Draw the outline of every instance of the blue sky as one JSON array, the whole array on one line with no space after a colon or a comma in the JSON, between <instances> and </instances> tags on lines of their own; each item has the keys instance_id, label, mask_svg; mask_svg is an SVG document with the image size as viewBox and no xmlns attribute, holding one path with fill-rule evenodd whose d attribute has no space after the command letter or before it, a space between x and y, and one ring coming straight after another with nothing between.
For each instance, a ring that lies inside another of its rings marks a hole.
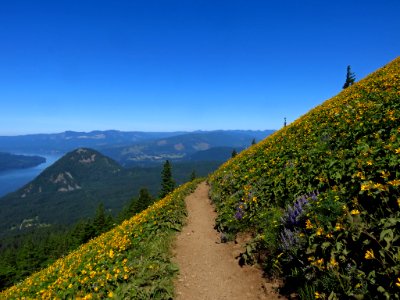
<instances>
[{"instance_id":1,"label":"blue sky","mask_svg":"<svg viewBox=\"0 0 400 300\"><path fill-rule=\"evenodd\" d=\"M359 80L400 55L400 1L340 1L250 1L143 0L117 1L86 0L78 1L13 1L2 1L0 12L0 135L59 132L67 130L83 131L113 129L128 131L155 131L237 129L276 129L281 127L285 116L291 122L312 108L341 91L345 78L346 68L349 63Z\"/></svg>"}]
</instances>

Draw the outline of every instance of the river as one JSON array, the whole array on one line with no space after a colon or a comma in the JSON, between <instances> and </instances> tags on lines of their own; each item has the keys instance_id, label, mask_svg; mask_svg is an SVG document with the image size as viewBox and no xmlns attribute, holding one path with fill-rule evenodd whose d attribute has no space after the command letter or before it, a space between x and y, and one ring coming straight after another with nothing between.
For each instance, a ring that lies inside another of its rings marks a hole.
<instances>
[{"instance_id":1,"label":"river","mask_svg":"<svg viewBox=\"0 0 400 300\"><path fill-rule=\"evenodd\" d=\"M41 156L46 158L46 162L39 165L35 167L22 169L17 169L0 172L0 197L1 197L20 188L32 180L37 176L45 169L51 165L63 155L33 154L24 154L25 155L36 155Z\"/></svg>"}]
</instances>

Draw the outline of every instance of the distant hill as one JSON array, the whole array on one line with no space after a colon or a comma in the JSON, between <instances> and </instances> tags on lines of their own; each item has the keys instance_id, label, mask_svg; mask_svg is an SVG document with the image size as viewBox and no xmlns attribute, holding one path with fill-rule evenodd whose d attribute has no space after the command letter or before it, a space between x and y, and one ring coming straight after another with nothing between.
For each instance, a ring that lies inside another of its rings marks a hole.
<instances>
[{"instance_id":1,"label":"distant hill","mask_svg":"<svg viewBox=\"0 0 400 300\"><path fill-rule=\"evenodd\" d=\"M231 158L233 150L235 150L239 152L245 149L241 147L215 147L207 150L199 151L198 151L188 156L188 160L191 161L219 161L223 162Z\"/></svg>"},{"instance_id":2,"label":"distant hill","mask_svg":"<svg viewBox=\"0 0 400 300\"><path fill-rule=\"evenodd\" d=\"M67 131L62 133L48 134L36 134L13 136L0 136L0 151L11 152L36 153L41 153L45 154L52 153L64 153L80 147L86 147L98 149L106 146L117 145L121 146L147 140L165 138L181 134L183 132L125 132L114 130L110 130L106 131L79 132Z\"/></svg>"},{"instance_id":3,"label":"distant hill","mask_svg":"<svg viewBox=\"0 0 400 300\"><path fill-rule=\"evenodd\" d=\"M99 201L104 201L108 207L113 204L103 198L107 193L109 188L108 181L112 178L117 178L123 174L123 169L114 161L93 150L81 148L67 154L50 167L46 169L35 179L17 191L6 196L0 199L0 218L3 220L1 224L1 229L13 227L20 228L28 220L36 220L35 222L42 225L56 222L63 223L67 223L75 221L80 217L87 216L89 212L94 210ZM121 182L114 190L126 193L125 182ZM25 226L30 226L33 224L28 224ZM129 194L124 196L128 198ZM119 199L119 195L115 197Z\"/></svg>"},{"instance_id":4,"label":"distant hill","mask_svg":"<svg viewBox=\"0 0 400 300\"><path fill-rule=\"evenodd\" d=\"M80 147L92 148L112 158L120 163L124 166L149 166L160 163L168 159L174 161L190 161L190 155L198 151L202 151L217 147L247 148L251 143L253 139L261 140L275 131L273 130L257 131L243 130L209 131L181 132L124 132L113 130L107 131L77 132L70 131L53 134L38 134L15 136L0 136L0 151L9 152L18 152L39 154L66 153ZM214 161L219 160L211 157L209 161Z\"/></svg>"},{"instance_id":5,"label":"distant hill","mask_svg":"<svg viewBox=\"0 0 400 300\"><path fill-rule=\"evenodd\" d=\"M38 165L46 162L46 159L44 157L36 156L17 155L9 153L6 153L0 152L0 172L12 169L17 169L34 167Z\"/></svg>"},{"instance_id":6,"label":"distant hill","mask_svg":"<svg viewBox=\"0 0 400 300\"><path fill-rule=\"evenodd\" d=\"M257 131L231 130L225 131L222 130L218 131L201 131L183 134L172 137L137 143L124 147L103 148L101 151L105 154L113 158L125 166L142 165L142 166L165 161L167 159L173 161L189 161L193 158L197 160L196 155L192 156L194 153L221 147L230 147L232 152L232 148L243 149L249 147L254 139L258 141L263 139L274 132L273 130ZM200 156L204 156L209 161L226 161L226 155L223 155L221 160L220 151L225 151L221 149L212 151L205 153L199 153ZM213 153L218 156L212 157Z\"/></svg>"},{"instance_id":7,"label":"distant hill","mask_svg":"<svg viewBox=\"0 0 400 300\"><path fill-rule=\"evenodd\" d=\"M153 195L157 195L160 188L161 165L148 168L137 168L126 169L113 160L92 149L80 148L67 154L51 166L43 171L38 177L17 191L0 198L0 233L16 233L20 230L37 226L46 226L50 224L71 224L80 219L92 216L100 202L115 215L131 199L137 196L140 188L147 187ZM216 162L203 163L187 163L173 164L173 176L178 183L182 183L188 180L193 170L200 176L205 176L218 167L220 163Z\"/></svg>"}]
</instances>

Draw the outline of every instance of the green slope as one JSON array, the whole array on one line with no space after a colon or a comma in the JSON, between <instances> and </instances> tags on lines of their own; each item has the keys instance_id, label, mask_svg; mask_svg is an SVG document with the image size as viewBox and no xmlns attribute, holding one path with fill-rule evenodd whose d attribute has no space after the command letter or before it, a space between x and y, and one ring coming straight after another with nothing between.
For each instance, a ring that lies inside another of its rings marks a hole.
<instances>
[{"instance_id":1,"label":"green slope","mask_svg":"<svg viewBox=\"0 0 400 300\"><path fill-rule=\"evenodd\" d=\"M181 228L186 213L184 201L185 197L193 191L200 181L196 180L179 187L173 192L147 209L106 233L90 241L68 255L58 260L47 268L30 276L22 282L0 293L0 299L173 299L173 279L177 271L176 266L172 264L170 249L174 233Z\"/></svg>"},{"instance_id":2,"label":"green slope","mask_svg":"<svg viewBox=\"0 0 400 300\"><path fill-rule=\"evenodd\" d=\"M212 197L218 208L218 226L220 230L232 234L242 230L254 233L254 241L250 244L242 258L245 262L258 260L263 265L268 275L284 277L287 292L298 292L301 298L328 297L336 298L362 297L398 299L400 294L400 241L399 237L400 217L400 58L395 60L311 111L286 127L224 164L209 180L212 186Z\"/></svg>"}]
</instances>

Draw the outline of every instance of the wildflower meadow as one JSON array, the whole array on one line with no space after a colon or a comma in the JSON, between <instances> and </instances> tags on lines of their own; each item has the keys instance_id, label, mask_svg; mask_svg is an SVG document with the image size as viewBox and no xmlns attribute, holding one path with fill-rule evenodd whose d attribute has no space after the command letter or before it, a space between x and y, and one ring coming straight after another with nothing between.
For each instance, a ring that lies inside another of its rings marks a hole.
<instances>
[{"instance_id":1,"label":"wildflower meadow","mask_svg":"<svg viewBox=\"0 0 400 300\"><path fill-rule=\"evenodd\" d=\"M68 255L58 260L53 264L39 272L32 275L22 282L0 293L0 299L64 299L68 298L85 299L172 299L174 291L172 281L177 271L177 267L171 263L171 257L170 248L174 232L181 228L186 212L184 201L185 197L193 191L200 180L196 180L179 187L164 198L112 230L90 241Z\"/></svg>"},{"instance_id":2,"label":"wildflower meadow","mask_svg":"<svg viewBox=\"0 0 400 300\"><path fill-rule=\"evenodd\" d=\"M241 258L247 263L260 263L268 276L282 278L284 283L281 292L289 294L295 293L302 299L371 299L400 299L400 57L393 61L320 105L263 141L251 147L226 163L210 177L211 195L219 214L216 226L230 237L241 231L250 232L254 238Z\"/></svg>"}]
</instances>

